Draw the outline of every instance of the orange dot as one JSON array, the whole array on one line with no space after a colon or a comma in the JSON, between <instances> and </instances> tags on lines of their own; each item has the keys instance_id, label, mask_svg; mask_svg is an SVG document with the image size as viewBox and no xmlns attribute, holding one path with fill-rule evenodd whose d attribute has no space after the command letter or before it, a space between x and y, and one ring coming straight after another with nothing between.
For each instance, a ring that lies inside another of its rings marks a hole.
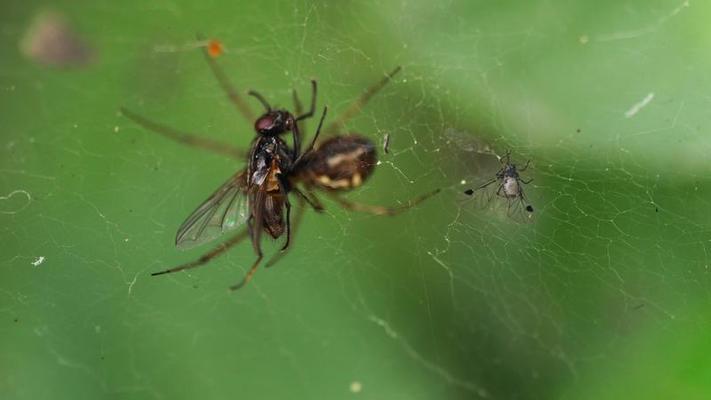
<instances>
[{"instance_id":1,"label":"orange dot","mask_svg":"<svg viewBox=\"0 0 711 400\"><path fill-rule=\"evenodd\" d=\"M224 46L219 40L213 39L208 42L207 47L207 51L210 56L214 58L218 57L224 53Z\"/></svg>"}]
</instances>

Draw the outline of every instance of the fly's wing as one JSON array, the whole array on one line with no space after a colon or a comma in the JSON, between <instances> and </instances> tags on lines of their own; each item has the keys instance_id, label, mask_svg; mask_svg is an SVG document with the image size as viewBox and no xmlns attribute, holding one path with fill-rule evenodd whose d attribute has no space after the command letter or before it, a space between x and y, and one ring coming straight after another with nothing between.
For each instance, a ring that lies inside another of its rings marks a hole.
<instances>
[{"instance_id":1,"label":"fly's wing","mask_svg":"<svg viewBox=\"0 0 711 400\"><path fill-rule=\"evenodd\" d=\"M477 208L482 209L486 209L496 205L497 190L498 192L501 185L498 179L492 179L483 183L477 188L467 190L465 193L468 197L467 201L473 204Z\"/></svg>"},{"instance_id":2,"label":"fly's wing","mask_svg":"<svg viewBox=\"0 0 711 400\"><path fill-rule=\"evenodd\" d=\"M176 246L180 249L185 250L207 242L216 238L225 232L235 229L245 224L250 215L249 204L246 186L246 175L244 171L233 176L219 188L191 214L179 228L176 235Z\"/></svg>"},{"instance_id":3,"label":"fly's wing","mask_svg":"<svg viewBox=\"0 0 711 400\"><path fill-rule=\"evenodd\" d=\"M532 223L534 220L535 214L533 206L528 202L522 192L518 197L504 199L506 204L506 215L518 223Z\"/></svg>"}]
</instances>

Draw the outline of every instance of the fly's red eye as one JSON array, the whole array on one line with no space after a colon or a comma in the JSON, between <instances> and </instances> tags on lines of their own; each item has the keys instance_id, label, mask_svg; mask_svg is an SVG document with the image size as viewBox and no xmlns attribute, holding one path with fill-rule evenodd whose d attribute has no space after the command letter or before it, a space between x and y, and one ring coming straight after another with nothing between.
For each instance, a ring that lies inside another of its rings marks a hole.
<instances>
[{"instance_id":1,"label":"fly's red eye","mask_svg":"<svg viewBox=\"0 0 711 400\"><path fill-rule=\"evenodd\" d=\"M272 128L274 124L274 119L270 116L266 116L257 120L256 124L256 128L259 132L260 131L268 130Z\"/></svg>"}]
</instances>

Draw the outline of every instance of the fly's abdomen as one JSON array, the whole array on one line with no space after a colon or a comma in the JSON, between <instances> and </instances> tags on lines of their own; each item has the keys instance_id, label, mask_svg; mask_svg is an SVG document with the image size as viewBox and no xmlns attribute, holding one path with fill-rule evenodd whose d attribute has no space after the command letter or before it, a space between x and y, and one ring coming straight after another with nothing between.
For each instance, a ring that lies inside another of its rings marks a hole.
<instances>
[{"instance_id":1,"label":"fly's abdomen","mask_svg":"<svg viewBox=\"0 0 711 400\"><path fill-rule=\"evenodd\" d=\"M285 222L283 216L284 200L281 195L267 195L265 198L263 217L263 225L266 231L275 239L279 238L285 230Z\"/></svg>"},{"instance_id":2,"label":"fly's abdomen","mask_svg":"<svg viewBox=\"0 0 711 400\"><path fill-rule=\"evenodd\" d=\"M520 193L520 189L519 184L517 179L513 177L505 177L502 184L502 190L505 197L518 197Z\"/></svg>"}]
</instances>

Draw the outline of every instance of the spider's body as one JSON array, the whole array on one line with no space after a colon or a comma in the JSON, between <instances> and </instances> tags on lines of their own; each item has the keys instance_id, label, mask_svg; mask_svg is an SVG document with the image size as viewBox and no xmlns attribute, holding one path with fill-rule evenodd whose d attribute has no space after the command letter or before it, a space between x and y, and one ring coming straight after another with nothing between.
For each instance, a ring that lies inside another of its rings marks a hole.
<instances>
[{"instance_id":1,"label":"spider's body","mask_svg":"<svg viewBox=\"0 0 711 400\"><path fill-rule=\"evenodd\" d=\"M366 138L356 134L351 134L332 137L319 144L315 151L305 157L304 168L299 171L300 178L307 186L314 187L330 191L341 191L350 190L358 187L364 183L372 173L377 162L377 155L373 142Z\"/></svg>"}]
</instances>

